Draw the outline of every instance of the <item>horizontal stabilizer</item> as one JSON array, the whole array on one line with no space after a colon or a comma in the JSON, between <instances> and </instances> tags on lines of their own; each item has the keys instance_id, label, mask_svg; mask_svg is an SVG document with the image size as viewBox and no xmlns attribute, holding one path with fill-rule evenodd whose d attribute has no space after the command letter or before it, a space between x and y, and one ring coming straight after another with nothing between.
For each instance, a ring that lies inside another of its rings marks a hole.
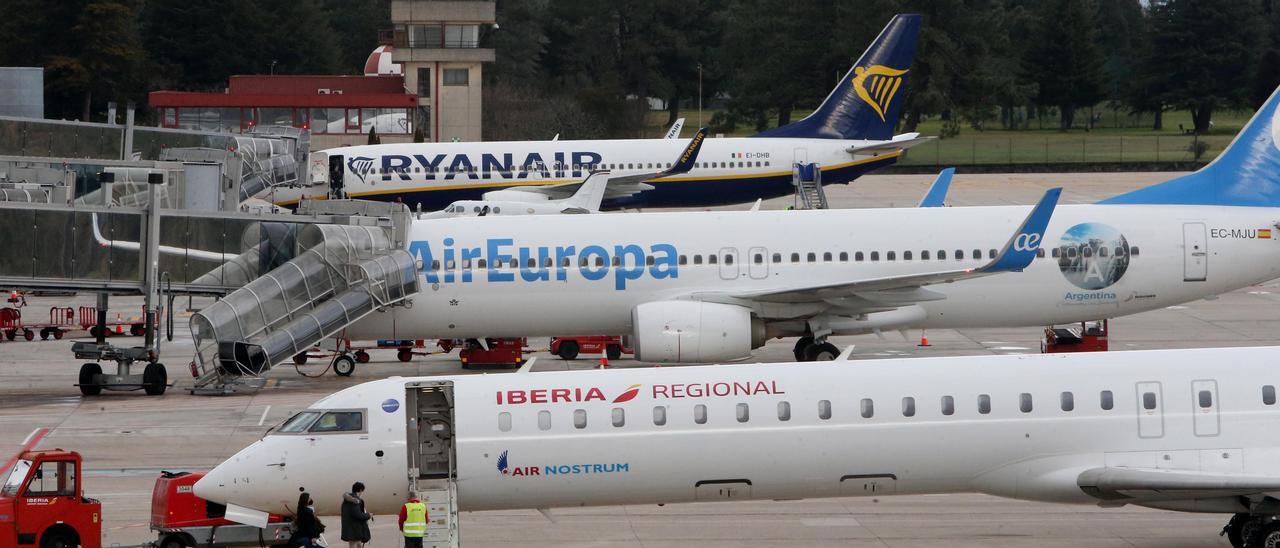
<instances>
[{"instance_id":1,"label":"horizontal stabilizer","mask_svg":"<svg viewBox=\"0 0 1280 548\"><path fill-rule=\"evenodd\" d=\"M909 133L895 136L890 141L875 142L863 145L856 145L846 148L846 151L855 155L875 155L901 151L929 141L935 140L937 137L921 137L919 133Z\"/></svg>"}]
</instances>

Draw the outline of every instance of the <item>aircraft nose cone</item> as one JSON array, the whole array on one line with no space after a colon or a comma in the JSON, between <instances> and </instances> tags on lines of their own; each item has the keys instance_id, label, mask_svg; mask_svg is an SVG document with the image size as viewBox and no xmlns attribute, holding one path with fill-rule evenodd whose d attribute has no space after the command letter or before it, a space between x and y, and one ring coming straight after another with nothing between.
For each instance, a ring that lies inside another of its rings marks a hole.
<instances>
[{"instance_id":1,"label":"aircraft nose cone","mask_svg":"<svg viewBox=\"0 0 1280 548\"><path fill-rule=\"evenodd\" d=\"M193 485L193 493L200 498L221 504L228 504L232 495L232 490L228 480L230 476L225 469L225 464L217 467L207 473Z\"/></svg>"}]
</instances>

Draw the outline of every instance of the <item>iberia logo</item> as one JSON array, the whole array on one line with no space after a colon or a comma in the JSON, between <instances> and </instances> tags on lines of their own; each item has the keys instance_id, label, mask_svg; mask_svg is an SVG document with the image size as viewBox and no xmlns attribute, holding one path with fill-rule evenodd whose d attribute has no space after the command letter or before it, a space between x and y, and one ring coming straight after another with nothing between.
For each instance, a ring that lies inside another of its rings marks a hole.
<instances>
[{"instance_id":1,"label":"iberia logo","mask_svg":"<svg viewBox=\"0 0 1280 548\"><path fill-rule=\"evenodd\" d=\"M901 84L908 69L896 69L879 65L873 65L869 67L854 67L855 75L851 82L858 96L875 110L882 121L886 121L886 112Z\"/></svg>"},{"instance_id":2,"label":"iberia logo","mask_svg":"<svg viewBox=\"0 0 1280 548\"><path fill-rule=\"evenodd\" d=\"M612 403L622 403L627 402L633 399L637 396L642 385L640 384L634 384L614 399Z\"/></svg>"}]
</instances>

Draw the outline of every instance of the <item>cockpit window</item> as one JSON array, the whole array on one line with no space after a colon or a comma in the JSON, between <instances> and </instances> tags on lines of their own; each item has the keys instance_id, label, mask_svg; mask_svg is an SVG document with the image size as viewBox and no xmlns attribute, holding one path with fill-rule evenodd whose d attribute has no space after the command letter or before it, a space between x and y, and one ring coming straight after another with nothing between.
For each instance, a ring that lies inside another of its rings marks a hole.
<instances>
[{"instance_id":1,"label":"cockpit window","mask_svg":"<svg viewBox=\"0 0 1280 548\"><path fill-rule=\"evenodd\" d=\"M311 425L316 421L322 413L315 411L304 411L295 415L284 423L278 430L279 433L299 433L306 432Z\"/></svg>"},{"instance_id":2,"label":"cockpit window","mask_svg":"<svg viewBox=\"0 0 1280 548\"><path fill-rule=\"evenodd\" d=\"M363 419L363 413L360 411L331 411L323 414L308 431L312 433L345 432L358 432L364 430Z\"/></svg>"},{"instance_id":3,"label":"cockpit window","mask_svg":"<svg viewBox=\"0 0 1280 548\"><path fill-rule=\"evenodd\" d=\"M7 496L16 496L22 481L26 476L32 464L29 460L22 459L16 462L4 484L2 489L0 489L0 495Z\"/></svg>"}]
</instances>

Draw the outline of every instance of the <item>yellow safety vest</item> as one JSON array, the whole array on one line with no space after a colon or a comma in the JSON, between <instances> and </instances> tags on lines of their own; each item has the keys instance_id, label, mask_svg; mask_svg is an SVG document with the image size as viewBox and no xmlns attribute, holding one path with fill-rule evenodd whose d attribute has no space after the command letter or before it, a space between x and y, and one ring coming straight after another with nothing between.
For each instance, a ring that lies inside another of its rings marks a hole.
<instances>
[{"instance_id":1,"label":"yellow safety vest","mask_svg":"<svg viewBox=\"0 0 1280 548\"><path fill-rule=\"evenodd\" d=\"M402 528L403 536L413 538L420 538L425 536L427 527L427 508L425 504L421 502L409 502L404 505L406 512L406 518Z\"/></svg>"}]
</instances>

